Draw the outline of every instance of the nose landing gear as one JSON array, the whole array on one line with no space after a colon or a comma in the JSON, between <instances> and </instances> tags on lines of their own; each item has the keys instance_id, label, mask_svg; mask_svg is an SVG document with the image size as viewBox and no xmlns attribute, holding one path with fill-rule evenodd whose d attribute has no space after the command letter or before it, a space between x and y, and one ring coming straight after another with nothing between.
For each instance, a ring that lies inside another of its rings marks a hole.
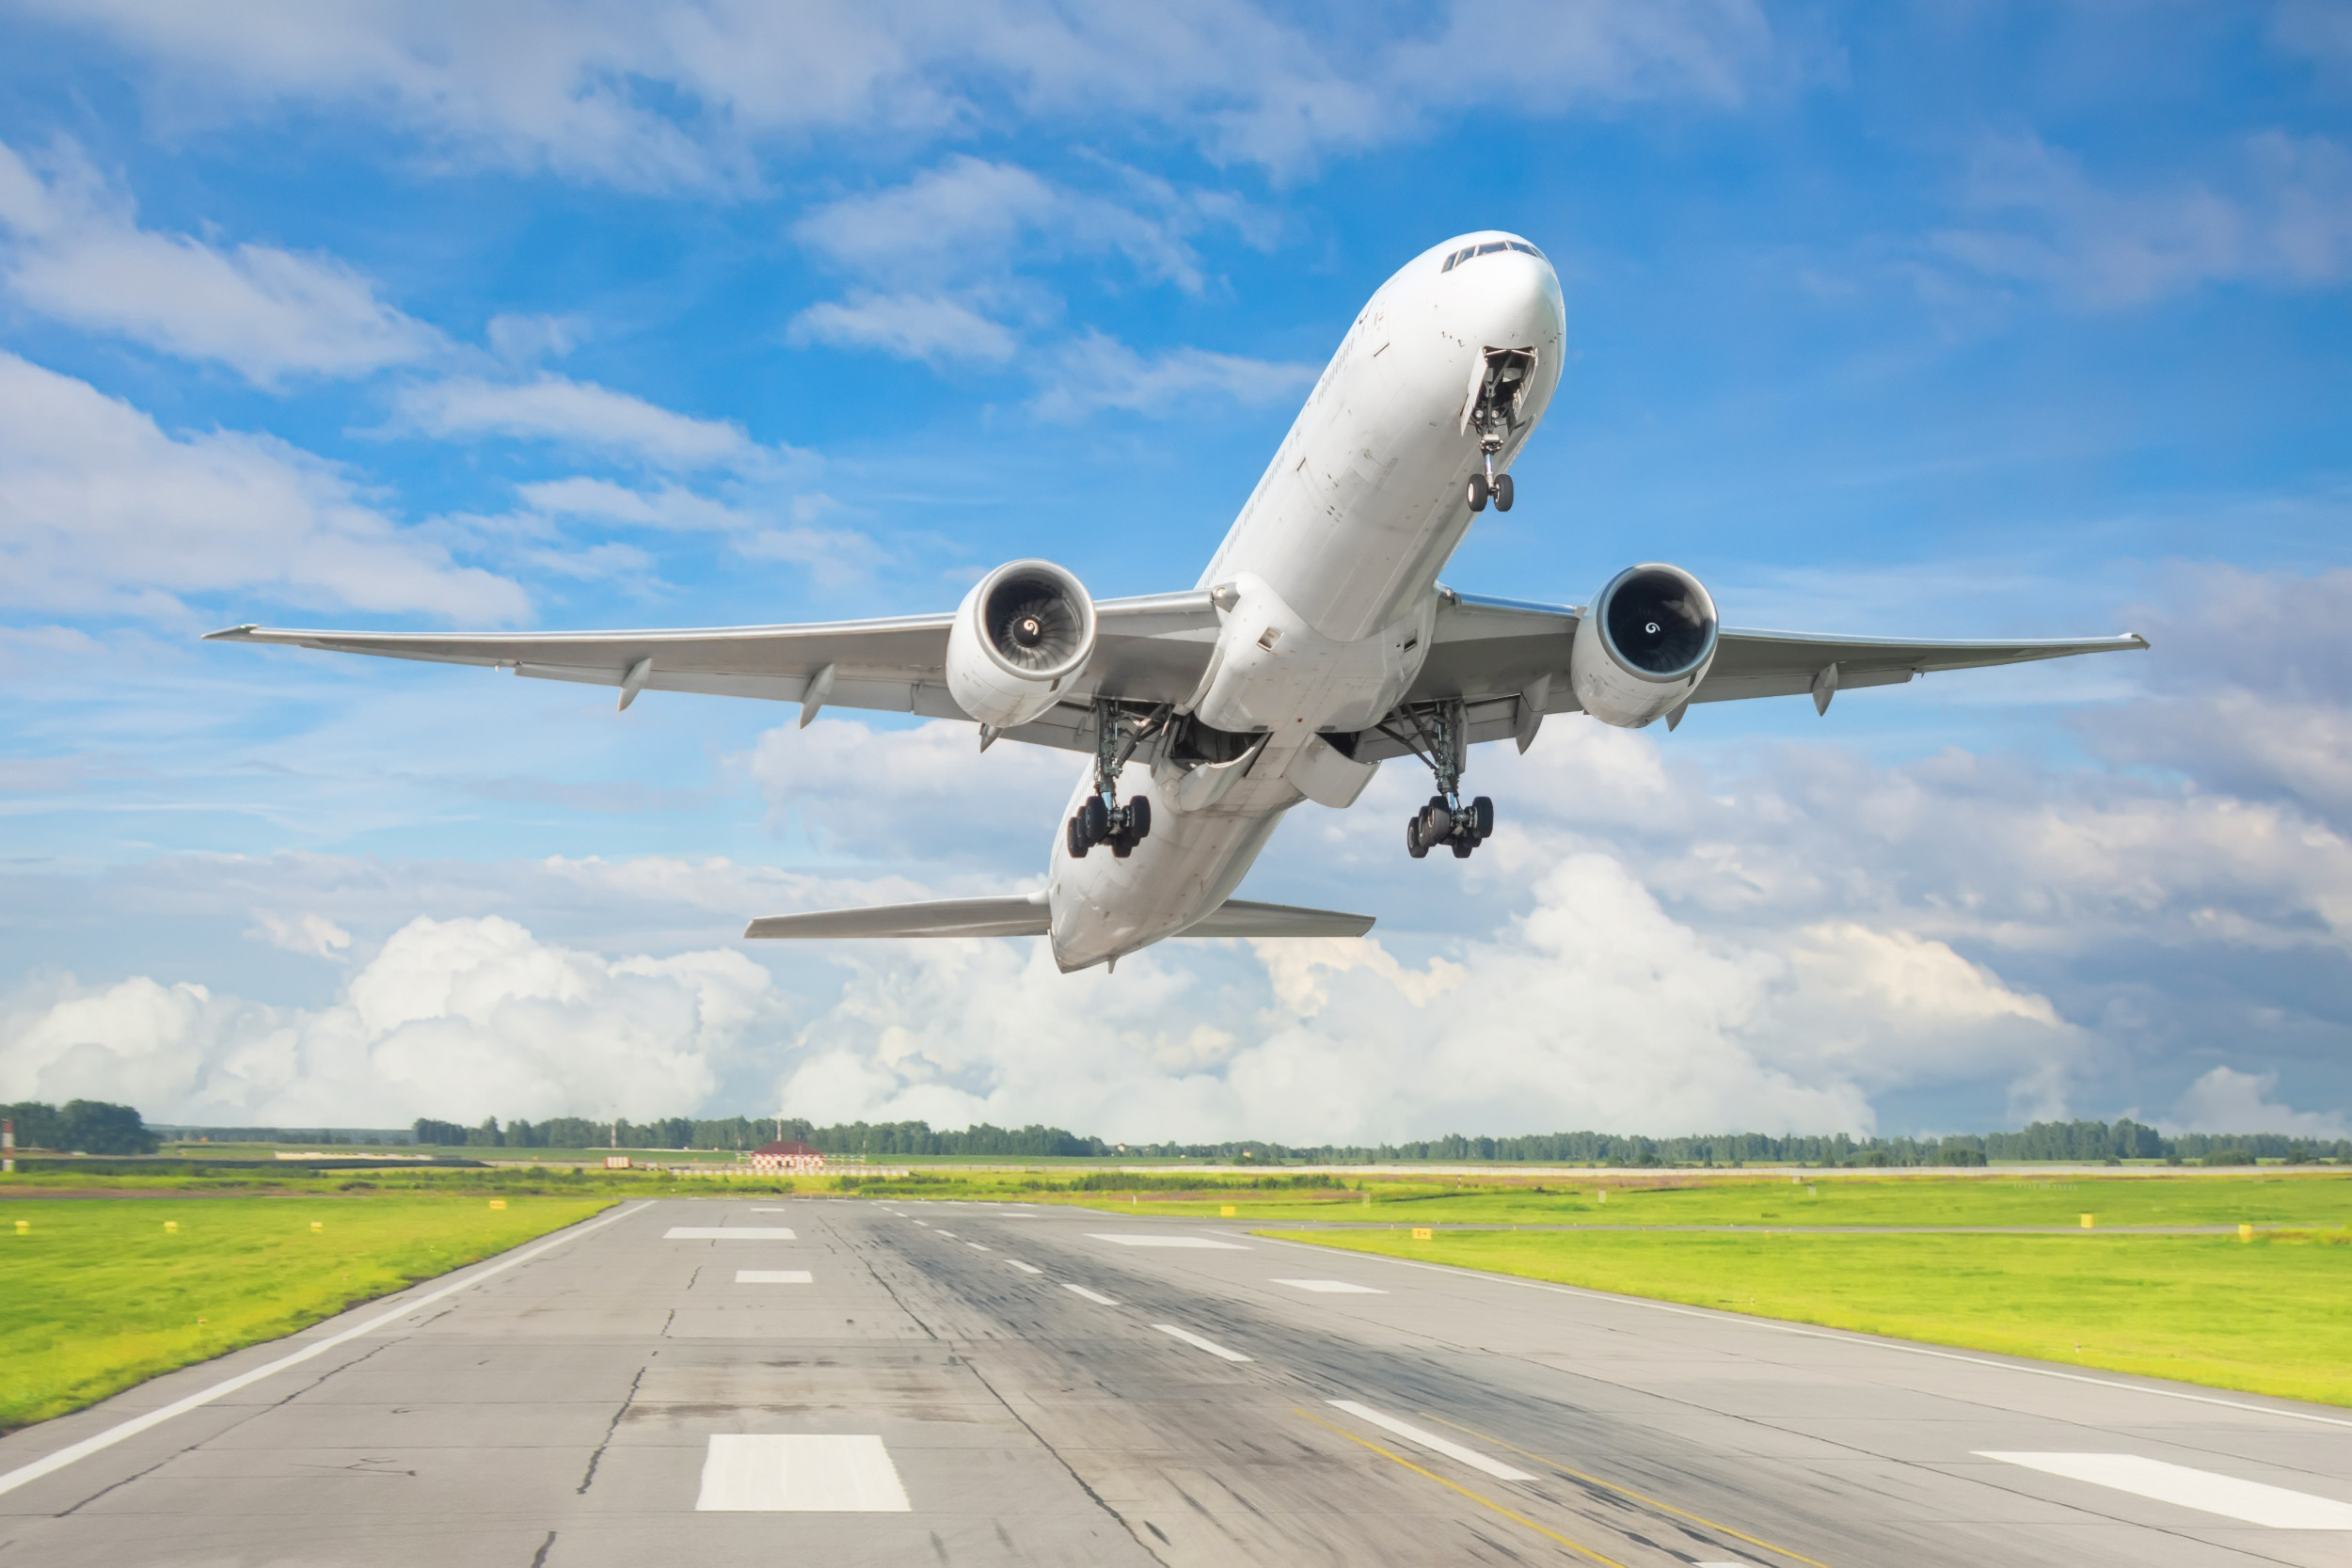
<instances>
[{"instance_id":1,"label":"nose landing gear","mask_svg":"<svg viewBox=\"0 0 2352 1568\"><path fill-rule=\"evenodd\" d=\"M1482 512L1490 499L1498 511L1508 512L1513 506L1514 489L1511 475L1495 473L1495 461L1518 423L1537 360L1534 348L1486 349L1465 403L1461 423L1463 434L1475 429L1484 461L1483 472L1474 473L1467 483L1466 499L1471 513Z\"/></svg>"},{"instance_id":2,"label":"nose landing gear","mask_svg":"<svg viewBox=\"0 0 2352 1568\"><path fill-rule=\"evenodd\" d=\"M1116 858L1127 859L1151 832L1151 801L1138 794L1122 806L1118 800L1116 780L1139 743L1159 731L1168 720L1170 705L1162 705L1140 718L1107 701L1095 703L1097 747L1094 793L1084 800L1066 826L1066 845L1072 859L1084 859L1096 845L1107 845Z\"/></svg>"},{"instance_id":3,"label":"nose landing gear","mask_svg":"<svg viewBox=\"0 0 2352 1568\"><path fill-rule=\"evenodd\" d=\"M1421 859L1439 846L1449 847L1456 859L1466 859L1494 832L1495 815L1491 799L1480 795L1465 802L1459 792L1467 739L1463 704L1458 700L1401 708L1376 727L1417 754L1432 770L1439 790L1406 824L1406 848L1412 858Z\"/></svg>"}]
</instances>

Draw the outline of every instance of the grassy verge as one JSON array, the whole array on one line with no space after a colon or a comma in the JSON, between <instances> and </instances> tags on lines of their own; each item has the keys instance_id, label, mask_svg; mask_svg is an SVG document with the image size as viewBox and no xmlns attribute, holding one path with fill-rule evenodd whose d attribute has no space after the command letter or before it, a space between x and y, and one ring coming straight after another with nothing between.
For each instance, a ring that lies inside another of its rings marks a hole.
<instances>
[{"instance_id":1,"label":"grassy verge","mask_svg":"<svg viewBox=\"0 0 2352 1568\"><path fill-rule=\"evenodd\" d=\"M23 1199L0 1204L0 1432L74 1410L160 1372L298 1330L355 1305L493 1254L610 1207L610 1199L513 1197L496 1211L482 1197L368 1196L344 1197L121 1199L111 1201Z\"/></svg>"},{"instance_id":2,"label":"grassy verge","mask_svg":"<svg viewBox=\"0 0 2352 1568\"><path fill-rule=\"evenodd\" d=\"M1453 1264L1639 1296L2277 1396L2352 1405L2352 1316L2343 1306L2352 1286L2352 1235L2341 1231L2258 1232L2255 1241L2197 1236L1773 1235L1486 1232L1412 1240L1408 1232L1264 1232L1330 1247Z\"/></svg>"}]
</instances>

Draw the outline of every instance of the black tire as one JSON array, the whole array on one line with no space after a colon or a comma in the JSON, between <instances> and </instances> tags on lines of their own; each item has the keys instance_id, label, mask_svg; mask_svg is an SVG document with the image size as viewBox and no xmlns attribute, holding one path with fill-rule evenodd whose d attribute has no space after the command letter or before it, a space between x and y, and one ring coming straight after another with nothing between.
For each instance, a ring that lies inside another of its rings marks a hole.
<instances>
[{"instance_id":1,"label":"black tire","mask_svg":"<svg viewBox=\"0 0 2352 1568\"><path fill-rule=\"evenodd\" d=\"M1130 857L1135 847L1133 840L1123 834L1114 836L1108 841L1115 858L1125 859Z\"/></svg>"},{"instance_id":2,"label":"black tire","mask_svg":"<svg viewBox=\"0 0 2352 1568\"><path fill-rule=\"evenodd\" d=\"M1128 835L1133 842L1139 843L1150 835L1152 821L1150 801L1147 797L1137 796L1129 804L1130 821Z\"/></svg>"},{"instance_id":3,"label":"black tire","mask_svg":"<svg viewBox=\"0 0 2352 1568\"><path fill-rule=\"evenodd\" d=\"M1481 796L1473 799L1470 808L1470 821L1473 838L1482 842L1492 834L1494 827L1494 807L1490 798Z\"/></svg>"},{"instance_id":4,"label":"black tire","mask_svg":"<svg viewBox=\"0 0 2352 1568\"><path fill-rule=\"evenodd\" d=\"M1500 512L1507 512L1511 510L1514 499L1514 485L1511 476L1506 473L1496 477L1493 483L1493 497L1496 509Z\"/></svg>"},{"instance_id":5,"label":"black tire","mask_svg":"<svg viewBox=\"0 0 2352 1568\"><path fill-rule=\"evenodd\" d=\"M1080 836L1090 847L1104 842L1108 835L1108 809L1099 795L1089 798L1080 807L1077 816Z\"/></svg>"},{"instance_id":6,"label":"black tire","mask_svg":"<svg viewBox=\"0 0 2352 1568\"><path fill-rule=\"evenodd\" d=\"M1452 850L1456 859L1469 859L1476 846L1470 841L1458 839L1452 842Z\"/></svg>"},{"instance_id":7,"label":"black tire","mask_svg":"<svg viewBox=\"0 0 2352 1568\"><path fill-rule=\"evenodd\" d=\"M1466 487L1466 497L1470 510L1474 514L1485 511L1490 494L1488 483L1483 472L1471 475Z\"/></svg>"},{"instance_id":8,"label":"black tire","mask_svg":"<svg viewBox=\"0 0 2352 1568\"><path fill-rule=\"evenodd\" d=\"M1420 817L1408 818L1406 832L1408 854L1416 860L1425 858L1428 852L1428 847L1422 838Z\"/></svg>"},{"instance_id":9,"label":"black tire","mask_svg":"<svg viewBox=\"0 0 2352 1568\"><path fill-rule=\"evenodd\" d=\"M1453 816L1442 803L1435 803L1424 809L1422 818L1422 832L1424 840L1434 845L1444 841L1451 836L1454 825Z\"/></svg>"},{"instance_id":10,"label":"black tire","mask_svg":"<svg viewBox=\"0 0 2352 1568\"><path fill-rule=\"evenodd\" d=\"M1066 840L1070 855L1074 859L1084 859L1089 847L1082 842L1080 834L1080 817L1074 814L1066 824Z\"/></svg>"}]
</instances>

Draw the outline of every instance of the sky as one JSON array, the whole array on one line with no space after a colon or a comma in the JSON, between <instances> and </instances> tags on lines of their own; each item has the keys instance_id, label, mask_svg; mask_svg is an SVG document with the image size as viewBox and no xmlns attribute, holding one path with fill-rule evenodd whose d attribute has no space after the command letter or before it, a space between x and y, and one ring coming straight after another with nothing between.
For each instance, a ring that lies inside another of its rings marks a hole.
<instances>
[{"instance_id":1,"label":"sky","mask_svg":"<svg viewBox=\"0 0 2352 1568\"><path fill-rule=\"evenodd\" d=\"M1705 0L1086 6L1000 0L810 3L0 0L0 1100L113 1099L165 1122L306 1126L693 1112L1057 1124L1114 1138L1348 1141L1565 1130L1937 1133L2068 1116L2345 1136L2352 1119L2352 7L2315 0L1817 5ZM1351 812L1297 807L1243 893L1381 917L1364 942L1176 942L1067 977L1037 942L749 945L749 916L1040 886L1078 758L1007 745L978 755L972 727L657 692L616 715L610 692L459 670L198 641L235 622L398 629L755 625L944 610L1003 560L1049 557L1104 597L1190 587L1365 297L1404 262L1456 232L1493 226L1526 234L1559 266L1571 345L1559 394L1518 465L1516 509L1483 515L1445 575L1461 591L1580 604L1625 564L1666 559L1701 576L1731 626L1951 638L2144 632L2153 650L1804 699L1703 706L1672 735L1555 718L1528 754L1484 747L1469 774L1502 826L1472 861L1405 856L1402 825L1428 783L1392 762Z\"/></svg>"}]
</instances>

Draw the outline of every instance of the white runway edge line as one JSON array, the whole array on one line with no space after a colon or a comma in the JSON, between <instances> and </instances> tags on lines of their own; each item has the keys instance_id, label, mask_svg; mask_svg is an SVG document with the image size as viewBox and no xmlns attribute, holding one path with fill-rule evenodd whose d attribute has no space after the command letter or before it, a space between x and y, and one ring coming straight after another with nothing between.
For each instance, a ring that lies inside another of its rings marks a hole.
<instances>
[{"instance_id":1,"label":"white runway edge line","mask_svg":"<svg viewBox=\"0 0 2352 1568\"><path fill-rule=\"evenodd\" d=\"M2007 1452L1978 1450L1979 1456L2271 1528L2323 1531L2352 1531L2352 1504L2337 1500L2131 1454L2079 1452Z\"/></svg>"},{"instance_id":2,"label":"white runway edge line","mask_svg":"<svg viewBox=\"0 0 2352 1568\"><path fill-rule=\"evenodd\" d=\"M1177 1325L1167 1323L1155 1323L1154 1328L1194 1347L1211 1354L1230 1362L1248 1363L1254 1359L1250 1356L1226 1348Z\"/></svg>"},{"instance_id":3,"label":"white runway edge line","mask_svg":"<svg viewBox=\"0 0 2352 1568\"><path fill-rule=\"evenodd\" d=\"M735 1283L763 1285L792 1284L813 1284L812 1272L802 1270L763 1271L753 1270L738 1270L735 1275Z\"/></svg>"},{"instance_id":4,"label":"white runway edge line","mask_svg":"<svg viewBox=\"0 0 2352 1568\"><path fill-rule=\"evenodd\" d=\"M2352 1428L2352 1418L2255 1404L2242 1401L2124 1382L2050 1368L1997 1360L1858 1333L1811 1329L1743 1314L1686 1307L1640 1297L1548 1283L1452 1265L1438 1264L1366 1252L1353 1255L1408 1268L1445 1274L1459 1278L1590 1299L1674 1315L1734 1323L1757 1330L1847 1344L2087 1385L2124 1392L2177 1400L2294 1420ZM1329 1248L1269 1237L1260 1237L1273 1244L1328 1254Z\"/></svg>"},{"instance_id":5,"label":"white runway edge line","mask_svg":"<svg viewBox=\"0 0 2352 1568\"><path fill-rule=\"evenodd\" d=\"M1133 1247L1249 1250L1241 1244L1207 1237L1181 1234L1089 1233L1089 1238Z\"/></svg>"},{"instance_id":6,"label":"white runway edge line","mask_svg":"<svg viewBox=\"0 0 2352 1568\"><path fill-rule=\"evenodd\" d=\"M1043 1271L1040 1268L1021 1260L1008 1259L1004 1260L1010 1266L1020 1271L1032 1275L1041 1275Z\"/></svg>"},{"instance_id":7,"label":"white runway edge line","mask_svg":"<svg viewBox=\"0 0 2352 1568\"><path fill-rule=\"evenodd\" d=\"M695 1510L699 1512L911 1512L911 1504L881 1437L868 1434L711 1434Z\"/></svg>"},{"instance_id":8,"label":"white runway edge line","mask_svg":"<svg viewBox=\"0 0 2352 1568\"><path fill-rule=\"evenodd\" d=\"M709 1240L791 1241L797 1239L795 1229L783 1227L670 1227L665 1233L666 1240Z\"/></svg>"},{"instance_id":9,"label":"white runway edge line","mask_svg":"<svg viewBox=\"0 0 2352 1568\"><path fill-rule=\"evenodd\" d=\"M1116 1307L1120 1305L1117 1301L1081 1285L1064 1281L1063 1288L1091 1302L1107 1307Z\"/></svg>"},{"instance_id":10,"label":"white runway edge line","mask_svg":"<svg viewBox=\"0 0 2352 1568\"><path fill-rule=\"evenodd\" d=\"M1533 1481L1539 1478L1476 1450L1353 1401L1332 1400L1327 1402L1332 1406L1415 1444L1446 1456L1502 1481Z\"/></svg>"},{"instance_id":11,"label":"white runway edge line","mask_svg":"<svg viewBox=\"0 0 2352 1568\"><path fill-rule=\"evenodd\" d=\"M61 1449L0 1476L1 1496L140 1433L391 1323L424 1307L652 1206L642 1203L563 1233L342 1331L312 1342L293 1353Z\"/></svg>"}]
</instances>

